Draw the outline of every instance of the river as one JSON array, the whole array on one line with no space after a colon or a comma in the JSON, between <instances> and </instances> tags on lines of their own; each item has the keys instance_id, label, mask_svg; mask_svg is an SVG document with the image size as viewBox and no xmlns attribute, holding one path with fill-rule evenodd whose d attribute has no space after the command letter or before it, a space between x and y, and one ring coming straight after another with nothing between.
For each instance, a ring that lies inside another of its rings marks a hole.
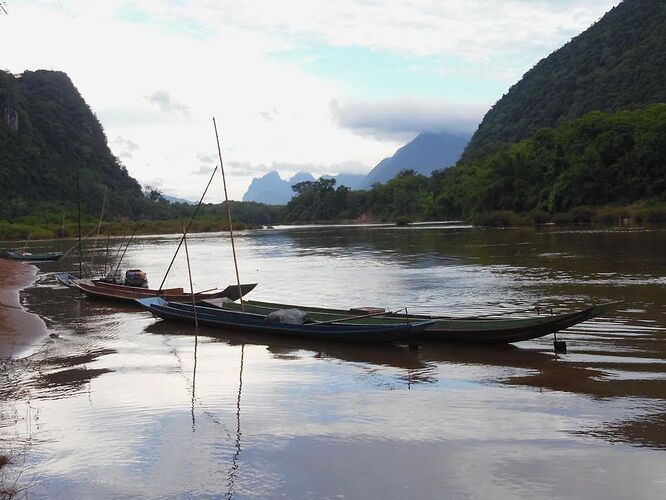
<instances>
[{"instance_id":1,"label":"river","mask_svg":"<svg viewBox=\"0 0 666 500\"><path fill-rule=\"evenodd\" d=\"M39 263L40 281L22 293L22 304L45 320L52 336L6 366L0 377L2 446L12 457L12 464L2 469L4 485L15 482L32 498L323 498L666 499L666 231L662 229L480 229L454 224L409 226L287 227L238 233L236 241L241 281L260 283L248 298L337 307L368 306L461 316L529 309L538 305L545 311L571 310L591 303L624 300L616 311L561 332L569 352L556 355L552 336L499 348L424 343L417 350L399 346L369 347L202 331L196 338L188 325L168 324L130 306L86 298L55 283L52 272L62 269L78 272L78 262ZM229 238L223 234L197 234L188 239L195 289L221 288L235 281ZM158 286L176 247L178 235L134 238L122 266L147 270L152 287ZM182 251L165 285L188 287L187 266ZM104 262L107 241L98 242L95 268ZM88 243L84 251L85 270L90 273L92 250ZM122 241L112 240L110 254L115 254Z\"/></svg>"}]
</instances>

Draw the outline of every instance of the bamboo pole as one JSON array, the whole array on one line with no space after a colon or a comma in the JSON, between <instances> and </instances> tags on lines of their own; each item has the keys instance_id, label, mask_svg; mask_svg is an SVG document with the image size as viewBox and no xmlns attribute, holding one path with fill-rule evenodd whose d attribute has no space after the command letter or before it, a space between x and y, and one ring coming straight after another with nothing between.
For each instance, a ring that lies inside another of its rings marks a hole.
<instances>
[{"instance_id":1,"label":"bamboo pole","mask_svg":"<svg viewBox=\"0 0 666 500\"><path fill-rule=\"evenodd\" d=\"M132 233L129 240L126 245L124 250L116 267L114 274L114 278L120 267L120 265L129 246L134 236L134 233Z\"/></svg>"},{"instance_id":2,"label":"bamboo pole","mask_svg":"<svg viewBox=\"0 0 666 500\"><path fill-rule=\"evenodd\" d=\"M107 196L108 186L105 186L105 190L104 194L103 201L99 222L97 228L97 233L93 243L92 253L91 260L91 267L93 266L97 242L99 235L102 223L105 207Z\"/></svg>"},{"instance_id":3,"label":"bamboo pole","mask_svg":"<svg viewBox=\"0 0 666 500\"><path fill-rule=\"evenodd\" d=\"M66 256L79 245L79 244L78 240L74 245L67 250L63 255L63 259ZM86 238L92 234L96 229L97 228L93 228L93 229L83 236L83 238Z\"/></svg>"},{"instance_id":4,"label":"bamboo pole","mask_svg":"<svg viewBox=\"0 0 666 500\"><path fill-rule=\"evenodd\" d=\"M215 119L213 116L213 121L217 146L218 154L222 176L228 219L230 236L236 276L238 288L241 310L244 311L244 305L242 289L240 281L239 274L233 231L233 227L231 213L223 164L218 132Z\"/></svg>"},{"instance_id":5,"label":"bamboo pole","mask_svg":"<svg viewBox=\"0 0 666 500\"><path fill-rule=\"evenodd\" d=\"M77 170L77 175L76 179L77 185L77 191L78 225L78 243L79 265L79 279L82 279L82 254L81 231L81 218L80 195L80 172L81 171Z\"/></svg>"},{"instance_id":6,"label":"bamboo pole","mask_svg":"<svg viewBox=\"0 0 666 500\"><path fill-rule=\"evenodd\" d=\"M113 260L109 262L109 273L110 273L113 267L113 263L117 261L119 257L121 250L123 247L123 245L121 241L118 248Z\"/></svg>"},{"instance_id":7,"label":"bamboo pole","mask_svg":"<svg viewBox=\"0 0 666 500\"><path fill-rule=\"evenodd\" d=\"M64 248L65 230L65 213L63 213L63 217L61 235L61 252L64 252Z\"/></svg>"},{"instance_id":8,"label":"bamboo pole","mask_svg":"<svg viewBox=\"0 0 666 500\"><path fill-rule=\"evenodd\" d=\"M27 249L27 247L31 239L31 233L29 233L29 235L26 241L25 242L23 249L24 253Z\"/></svg>"},{"instance_id":9,"label":"bamboo pole","mask_svg":"<svg viewBox=\"0 0 666 500\"><path fill-rule=\"evenodd\" d=\"M189 278L190 288L191 293L194 316L195 324L195 329L199 330L198 329L198 318L197 314L196 303L193 288L193 284L191 270L188 248L185 228L183 224L182 228L184 245L185 247L186 258Z\"/></svg>"},{"instance_id":10,"label":"bamboo pole","mask_svg":"<svg viewBox=\"0 0 666 500\"><path fill-rule=\"evenodd\" d=\"M107 268L109 265L109 255L110 249L109 245L110 241L110 236L111 235L107 234L106 245L106 249L104 265L104 269L103 276L107 276Z\"/></svg>"},{"instance_id":11,"label":"bamboo pole","mask_svg":"<svg viewBox=\"0 0 666 500\"><path fill-rule=\"evenodd\" d=\"M197 206L194 211L186 228L186 233L189 232L190 227L202 203L208 189L217 170L216 166L201 197ZM158 290L161 290L172 267L178 253L184 241L184 236L180 242L168 267L164 277L162 281Z\"/></svg>"}]
</instances>

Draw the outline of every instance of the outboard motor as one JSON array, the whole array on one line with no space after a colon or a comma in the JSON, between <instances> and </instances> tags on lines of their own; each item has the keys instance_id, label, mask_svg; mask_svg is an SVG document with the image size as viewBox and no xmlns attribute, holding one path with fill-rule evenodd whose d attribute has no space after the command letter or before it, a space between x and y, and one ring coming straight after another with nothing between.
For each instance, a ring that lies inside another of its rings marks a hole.
<instances>
[{"instance_id":1,"label":"outboard motor","mask_svg":"<svg viewBox=\"0 0 666 500\"><path fill-rule=\"evenodd\" d=\"M137 287L148 288L148 282L146 273L140 270L136 269L134 270L128 270L125 274L125 285Z\"/></svg>"}]
</instances>

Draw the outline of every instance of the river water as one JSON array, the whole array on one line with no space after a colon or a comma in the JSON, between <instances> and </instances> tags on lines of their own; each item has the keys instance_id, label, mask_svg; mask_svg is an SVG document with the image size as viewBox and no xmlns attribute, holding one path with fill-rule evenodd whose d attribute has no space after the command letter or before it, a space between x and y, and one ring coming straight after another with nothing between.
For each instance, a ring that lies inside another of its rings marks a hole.
<instances>
[{"instance_id":1,"label":"river water","mask_svg":"<svg viewBox=\"0 0 666 500\"><path fill-rule=\"evenodd\" d=\"M416 350L398 346L372 347L298 341L204 330L195 337L190 326L166 323L130 306L89 299L54 283L54 270L78 270L78 262L40 263L40 281L22 294L22 303L46 321L52 336L0 372L1 445L12 457L12 465L2 469L4 485L15 483L32 498L329 498L666 499L666 230L477 229L455 224L433 226L289 227L238 233L236 241L241 281L260 283L249 298L313 305L406 307L411 311L465 316L527 309L539 305L554 312L599 302L625 300L616 311L561 332L558 338L567 342L568 354L554 354L552 336L498 349L426 343ZM223 234L200 234L188 238L195 289L221 288L235 281L229 238ZM135 238L123 260L124 266L147 270L153 287L158 287L179 240L175 235ZM165 285L188 287L187 268L182 251ZM106 253L106 241L99 241L95 259L99 266ZM89 270L92 251L88 243L84 251L85 270ZM122 242L112 240L111 256Z\"/></svg>"}]
</instances>

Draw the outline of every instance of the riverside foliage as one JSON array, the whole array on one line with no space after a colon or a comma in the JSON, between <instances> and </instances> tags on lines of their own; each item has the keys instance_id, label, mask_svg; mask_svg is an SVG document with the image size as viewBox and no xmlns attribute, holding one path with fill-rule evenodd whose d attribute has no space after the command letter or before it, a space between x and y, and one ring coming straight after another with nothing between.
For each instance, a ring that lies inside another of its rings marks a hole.
<instances>
[{"instance_id":1,"label":"riverside foliage","mask_svg":"<svg viewBox=\"0 0 666 500\"><path fill-rule=\"evenodd\" d=\"M491 211L507 211L528 215L537 222L582 206L593 207L634 204L630 215L666 201L666 104L655 104L644 108L613 113L594 112L554 129L542 129L528 139L502 149L479 160L434 172L429 178L407 169L386 184L377 184L369 191L351 191L344 186L335 188L335 182L313 182L296 184L294 188L298 195L287 204L286 221L317 221L366 218L381 220L395 220L399 215L414 220L465 218L470 219ZM659 219L659 210L653 208L650 217Z\"/></svg>"}]
</instances>

